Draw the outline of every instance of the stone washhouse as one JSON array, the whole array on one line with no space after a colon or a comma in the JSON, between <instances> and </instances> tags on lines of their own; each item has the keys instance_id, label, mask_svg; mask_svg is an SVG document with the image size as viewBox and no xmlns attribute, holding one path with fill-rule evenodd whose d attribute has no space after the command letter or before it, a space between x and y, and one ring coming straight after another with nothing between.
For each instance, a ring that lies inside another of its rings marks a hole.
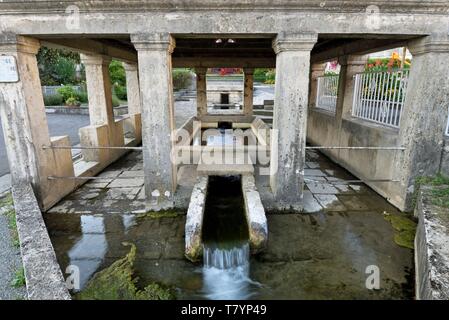
<instances>
[{"instance_id":1,"label":"stone washhouse","mask_svg":"<svg viewBox=\"0 0 449 320\"><path fill-rule=\"evenodd\" d=\"M244 175L252 189L259 191L262 209L275 211L292 210L300 212L303 207L306 142L323 146L362 147L391 147L393 150L323 150L326 155L358 177L402 211L411 210L415 177L436 174L444 167L449 94L449 18L447 1L376 1L374 6L368 1L228 1L224 3L209 0L185 1L7 1L0 1L0 56L2 63L14 61L11 79L0 75L0 110L11 174L14 200L18 211L24 210L36 223L23 228L30 238L29 261L33 260L31 249L37 247L49 261L56 261L41 215L131 150L142 152L146 210L187 209L191 198L204 186L201 176L233 173ZM69 136L51 137L48 129L36 55L41 46L66 49L80 53L86 72L90 125L79 130L83 150L81 161L73 162ZM409 49L413 58L399 129L364 124L351 116L354 94L353 76L363 70L369 53L405 46ZM242 164L210 165L202 163L202 145L196 141L202 130L218 128L222 123L234 129L249 130L249 142L238 149L248 161ZM242 68L244 73L243 110L209 110L206 70L215 67ZM172 68L193 68L196 74L197 114L180 128L175 127ZM253 114L254 68L276 68L274 116L271 128ZM317 79L323 72L323 63L336 58L341 66L336 113L331 119L314 109ZM126 72L129 115L119 120L114 119L108 65L112 59L123 61ZM68 298L64 284L53 280L63 276L56 266L48 271L53 275L37 284L49 297ZM179 178L187 167L200 178L197 185L185 183ZM262 162L247 155L254 145L261 148L269 161ZM233 39L232 47L218 46L216 39ZM179 128L188 135L172 138ZM380 178L390 181L376 182Z\"/></svg>"}]
</instances>

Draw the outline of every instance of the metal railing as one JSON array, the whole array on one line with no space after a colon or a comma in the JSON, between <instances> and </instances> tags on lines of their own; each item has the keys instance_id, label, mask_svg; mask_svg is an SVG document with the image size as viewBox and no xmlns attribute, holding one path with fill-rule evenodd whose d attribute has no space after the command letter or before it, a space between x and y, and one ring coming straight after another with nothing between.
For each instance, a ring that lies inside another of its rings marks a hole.
<instances>
[{"instance_id":1,"label":"metal railing","mask_svg":"<svg viewBox=\"0 0 449 320\"><path fill-rule=\"evenodd\" d=\"M400 123L401 115L405 99L409 72L408 70L389 71L360 73L355 75L354 93L352 115L355 117L389 126L398 128Z\"/></svg>"},{"instance_id":2,"label":"metal railing","mask_svg":"<svg viewBox=\"0 0 449 320\"><path fill-rule=\"evenodd\" d=\"M42 86L42 92L44 96L50 96L58 94L58 89L62 88L64 86L60 85L62 86ZM81 92L81 86L70 86L77 92Z\"/></svg>"},{"instance_id":3,"label":"metal railing","mask_svg":"<svg viewBox=\"0 0 449 320\"><path fill-rule=\"evenodd\" d=\"M337 112L336 111L337 98L338 90L339 75L332 75L328 76L317 77L317 91L316 108L323 109L333 113Z\"/></svg>"}]
</instances>

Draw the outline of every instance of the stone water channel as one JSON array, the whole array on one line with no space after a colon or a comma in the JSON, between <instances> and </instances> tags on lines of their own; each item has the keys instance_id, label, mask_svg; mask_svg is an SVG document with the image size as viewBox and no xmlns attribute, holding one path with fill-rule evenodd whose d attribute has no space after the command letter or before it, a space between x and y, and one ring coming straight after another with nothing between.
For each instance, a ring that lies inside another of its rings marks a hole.
<instances>
[{"instance_id":1,"label":"stone water channel","mask_svg":"<svg viewBox=\"0 0 449 320\"><path fill-rule=\"evenodd\" d=\"M139 277L138 285L142 287L154 281L171 288L177 299L218 299L223 298L250 299L412 299L414 294L413 250L399 245L395 241L396 231L386 217L405 217L373 191L362 184L344 185L343 180L355 178L317 152L308 151L306 176L314 181L306 183L305 202L306 212L301 214L283 214L267 212L269 236L267 249L259 255L248 257L243 225L238 223L239 215L230 218L235 227L227 236L230 240L217 248L214 237L225 235L213 233L205 235L206 251L205 265L192 263L184 257L184 238L185 212L172 212L165 216L145 213L141 194L144 183L137 178L131 179L135 183L133 187L122 187L123 179L114 179L119 176L137 176L141 169L141 154L132 153L112 166L103 175L111 178L101 182L90 182L45 214L45 220L60 264L63 272L69 264L80 267L80 279L81 291L95 273L109 266L129 252L129 247L121 243L128 242L135 244L137 251L134 267L135 275ZM376 265L380 271L380 290L368 290L365 285L367 266ZM217 202L208 205L229 213L238 211L239 204L227 201L223 204L217 196ZM217 269L217 263L225 263L226 259L233 261L226 272ZM222 251L230 248L240 248L228 257ZM205 217L205 224L218 224L212 217ZM230 193L222 192L221 197L235 198L232 189ZM219 189L224 183L219 181L215 188ZM211 250L223 250L214 255ZM226 227L212 230L223 230L230 229ZM219 256L221 260L212 261Z\"/></svg>"}]
</instances>

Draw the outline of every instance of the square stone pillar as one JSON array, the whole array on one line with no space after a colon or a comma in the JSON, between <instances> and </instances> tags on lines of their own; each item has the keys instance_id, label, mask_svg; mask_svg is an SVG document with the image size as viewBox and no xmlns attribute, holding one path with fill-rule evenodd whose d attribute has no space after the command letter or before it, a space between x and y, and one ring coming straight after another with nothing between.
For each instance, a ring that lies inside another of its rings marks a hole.
<instances>
[{"instance_id":1,"label":"square stone pillar","mask_svg":"<svg viewBox=\"0 0 449 320\"><path fill-rule=\"evenodd\" d=\"M399 179L401 183L394 183L391 188L395 190L391 200L403 210L411 210L416 178L420 176L430 176L439 173L442 150L444 146L444 134L447 122L449 99L449 38L447 34L434 35L409 42L408 47L413 56L407 88L407 92L401 117L398 144L407 150L396 152L395 169L395 179Z\"/></svg>"},{"instance_id":2,"label":"square stone pillar","mask_svg":"<svg viewBox=\"0 0 449 320\"><path fill-rule=\"evenodd\" d=\"M73 176L74 172L70 150L50 149L44 149L44 147L59 146L71 146L68 137L50 138L36 56L40 46L39 40L26 37L5 34L0 36L0 55L13 56L16 61L19 78L19 82L0 83L0 110L3 130L11 175L12 184L19 188L25 184L31 183L40 206L43 211L48 209L74 188L74 182L70 180L49 180L48 176Z\"/></svg>"},{"instance_id":3,"label":"square stone pillar","mask_svg":"<svg viewBox=\"0 0 449 320\"><path fill-rule=\"evenodd\" d=\"M174 121L173 89L172 84L172 60L171 55L175 46L175 40L167 33L132 34L132 40L138 52L139 75L142 105L142 125L143 153L146 195L149 209L158 210L174 206L173 195L176 189L176 167L171 155L173 148L172 132L175 128Z\"/></svg>"},{"instance_id":4,"label":"square stone pillar","mask_svg":"<svg viewBox=\"0 0 449 320\"><path fill-rule=\"evenodd\" d=\"M276 199L276 203L279 209L289 209L298 210L302 209L305 155L307 111L309 87L310 63L310 52L317 40L317 35L309 33L297 34L290 34L280 33L273 42L273 47L277 55L276 60L276 74L274 108L273 131L271 135L271 148L270 181L271 187Z\"/></svg>"},{"instance_id":5,"label":"square stone pillar","mask_svg":"<svg viewBox=\"0 0 449 320\"><path fill-rule=\"evenodd\" d=\"M339 58L339 63L341 67L340 71L338 93L337 97L336 114L336 119L341 123L341 119L348 119L352 117L352 112L354 92L355 80L354 78L357 73L361 73L365 71L365 66L368 60L369 55L350 55Z\"/></svg>"},{"instance_id":6,"label":"square stone pillar","mask_svg":"<svg viewBox=\"0 0 449 320\"><path fill-rule=\"evenodd\" d=\"M113 123L114 119L112 100L112 91L109 73L109 65L112 60L108 57L97 55L91 55L81 54L81 61L85 67L87 92L88 92L90 121L91 125L100 125Z\"/></svg>"},{"instance_id":7,"label":"square stone pillar","mask_svg":"<svg viewBox=\"0 0 449 320\"><path fill-rule=\"evenodd\" d=\"M141 141L141 109L140 90L138 74L138 68L137 64L123 63L126 74L127 91L128 113L130 120L130 129L134 137L137 141Z\"/></svg>"},{"instance_id":8,"label":"square stone pillar","mask_svg":"<svg viewBox=\"0 0 449 320\"><path fill-rule=\"evenodd\" d=\"M254 78L253 76L254 72L254 68L245 68L243 69L244 73L244 96L243 111L244 115L252 116L253 114L253 100L254 82Z\"/></svg>"},{"instance_id":9,"label":"square stone pillar","mask_svg":"<svg viewBox=\"0 0 449 320\"><path fill-rule=\"evenodd\" d=\"M109 72L109 65L112 59L106 56L90 54L81 54L81 62L85 65L86 81L89 103L89 113L91 128L84 128L80 129L80 138L82 146L112 146L119 147L124 145L123 122L115 122L112 101L112 87ZM100 149L96 150L83 150L83 156L86 161L98 161L99 158L109 162L113 161L124 153L120 150L115 150ZM99 126L107 126L107 130L102 129L97 130ZM105 131L108 136L98 136L98 134L104 135Z\"/></svg>"},{"instance_id":10,"label":"square stone pillar","mask_svg":"<svg viewBox=\"0 0 449 320\"><path fill-rule=\"evenodd\" d=\"M196 69L195 67L196 79L197 102L197 116L203 116L207 114L207 80L206 76L207 72L207 68L201 67L197 67Z\"/></svg>"},{"instance_id":11,"label":"square stone pillar","mask_svg":"<svg viewBox=\"0 0 449 320\"><path fill-rule=\"evenodd\" d=\"M315 107L316 105L317 97L318 77L323 76L324 76L325 73L326 63L316 63L311 65L310 80L309 103L309 107Z\"/></svg>"}]
</instances>

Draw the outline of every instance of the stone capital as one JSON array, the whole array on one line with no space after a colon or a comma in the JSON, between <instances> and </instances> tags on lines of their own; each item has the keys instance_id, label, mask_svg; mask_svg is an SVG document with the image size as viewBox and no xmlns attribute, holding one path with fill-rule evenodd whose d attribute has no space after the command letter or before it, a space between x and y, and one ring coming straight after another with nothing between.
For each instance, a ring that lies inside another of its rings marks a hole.
<instances>
[{"instance_id":1,"label":"stone capital","mask_svg":"<svg viewBox=\"0 0 449 320\"><path fill-rule=\"evenodd\" d=\"M427 53L449 53L449 36L444 34L433 34L435 35L430 35L426 37L410 41L407 46L411 53L415 56Z\"/></svg>"},{"instance_id":2,"label":"stone capital","mask_svg":"<svg viewBox=\"0 0 449 320\"><path fill-rule=\"evenodd\" d=\"M280 32L277 37L273 40L272 45L275 52L277 54L284 51L311 51L317 41L317 33L292 33Z\"/></svg>"},{"instance_id":3,"label":"stone capital","mask_svg":"<svg viewBox=\"0 0 449 320\"><path fill-rule=\"evenodd\" d=\"M138 65L135 63L123 63L123 68L124 66L125 71L130 72L137 72L138 70Z\"/></svg>"},{"instance_id":4,"label":"stone capital","mask_svg":"<svg viewBox=\"0 0 449 320\"><path fill-rule=\"evenodd\" d=\"M195 73L198 74L205 75L207 72L207 68L205 67L195 67Z\"/></svg>"},{"instance_id":5,"label":"stone capital","mask_svg":"<svg viewBox=\"0 0 449 320\"><path fill-rule=\"evenodd\" d=\"M131 42L135 45L136 50L141 51L146 51L150 50L159 51L166 51L170 54L172 53L176 45L175 39L168 33L140 33L131 35Z\"/></svg>"},{"instance_id":6,"label":"stone capital","mask_svg":"<svg viewBox=\"0 0 449 320\"><path fill-rule=\"evenodd\" d=\"M109 65L110 61L111 63L112 58L107 56L92 54L80 54L80 57L82 64L87 65Z\"/></svg>"},{"instance_id":7,"label":"stone capital","mask_svg":"<svg viewBox=\"0 0 449 320\"><path fill-rule=\"evenodd\" d=\"M254 73L254 68L243 68L243 71L245 75L253 75Z\"/></svg>"},{"instance_id":8,"label":"stone capital","mask_svg":"<svg viewBox=\"0 0 449 320\"><path fill-rule=\"evenodd\" d=\"M40 48L40 41L36 39L28 37L20 36L10 33L6 33L4 34L0 34L0 52L5 54L17 52L28 54L36 55Z\"/></svg>"}]
</instances>

